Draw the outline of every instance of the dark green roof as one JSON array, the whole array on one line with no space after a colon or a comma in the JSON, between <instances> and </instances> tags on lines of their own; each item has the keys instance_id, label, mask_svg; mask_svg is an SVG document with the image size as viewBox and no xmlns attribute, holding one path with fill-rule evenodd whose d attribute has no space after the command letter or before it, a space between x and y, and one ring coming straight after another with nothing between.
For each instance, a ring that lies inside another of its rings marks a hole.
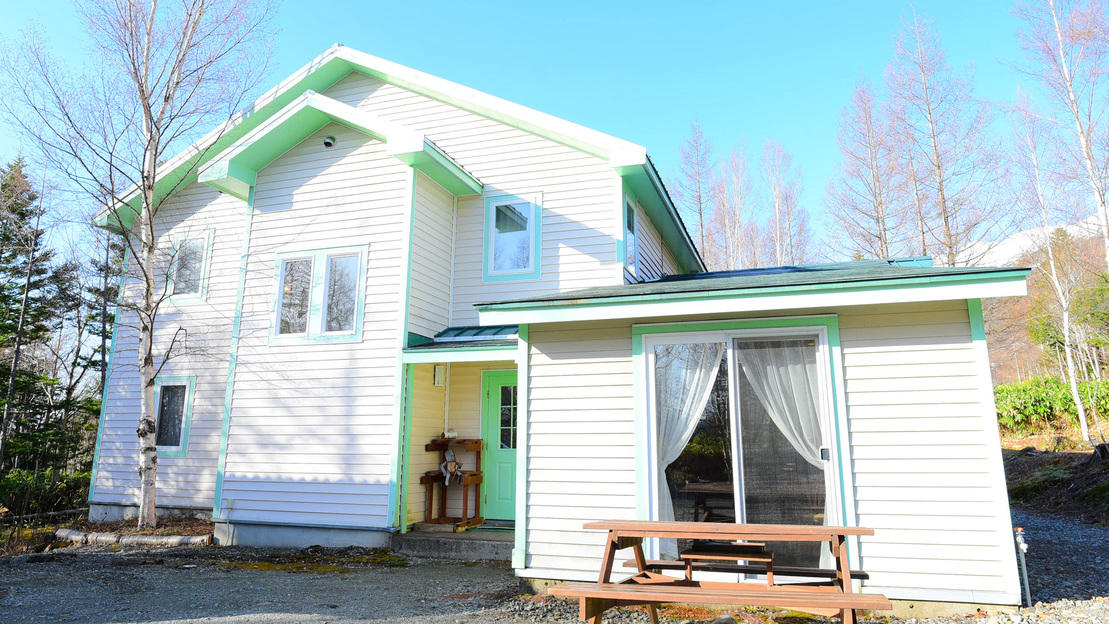
<instances>
[{"instance_id":1,"label":"dark green roof","mask_svg":"<svg viewBox=\"0 0 1109 624\"><path fill-rule=\"evenodd\" d=\"M865 282L878 282L875 286L880 286L882 281L912 279L923 280L961 276L971 277L1005 273L1023 275L1031 269L1019 267L933 267L930 258L920 257L789 266L730 271L708 272L668 276L653 281L630 284L598 287L478 304L477 309L531 304L574 304L614 298L705 293L716 291L734 291L842 284L857 284Z\"/></svg>"},{"instance_id":2,"label":"dark green roof","mask_svg":"<svg viewBox=\"0 0 1109 624\"><path fill-rule=\"evenodd\" d=\"M430 341L406 347L405 352L437 350L490 349L513 347L518 345L517 335L518 325L492 325L490 326L464 326L450 327L440 332Z\"/></svg>"}]
</instances>

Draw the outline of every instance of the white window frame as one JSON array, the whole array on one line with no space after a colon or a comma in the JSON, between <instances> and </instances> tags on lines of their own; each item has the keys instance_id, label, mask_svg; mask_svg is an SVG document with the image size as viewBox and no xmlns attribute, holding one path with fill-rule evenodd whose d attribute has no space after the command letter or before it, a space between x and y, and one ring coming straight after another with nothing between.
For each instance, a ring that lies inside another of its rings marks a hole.
<instances>
[{"instance_id":1,"label":"white window frame","mask_svg":"<svg viewBox=\"0 0 1109 624\"><path fill-rule=\"evenodd\" d=\"M650 520L659 520L659 478L657 427L658 427L654 384L655 346L663 344L702 343L722 343L728 346L727 363L730 388L738 387L738 372L734 357L730 354L735 338L766 338L811 337L816 339L818 372L823 382L820 386L821 428L825 448L830 452L825 469L825 489L829 513L842 522L844 516L839 493L844 484L840 469L840 450L842 442L837 435L836 426L837 412L833 387L836 383L835 373L830 364L831 349L827 327L820 325L809 326L732 329L720 331L692 331L643 335L643 354L645 382L647 428L647 515ZM729 415L732 431L732 457L737 458L733 483L733 495L736 502L737 522L743 522L742 516L746 511L741 502L743 493L743 468L738 450L742 433L738 429L738 396L734 391L729 393ZM649 556L658 558L658 540L650 540L648 546Z\"/></svg>"},{"instance_id":2,"label":"white window frame","mask_svg":"<svg viewBox=\"0 0 1109 624\"><path fill-rule=\"evenodd\" d=\"M623 215L624 259L624 267L632 277L638 280L640 260L638 247L640 238L638 211L638 203L632 195L626 193L624 202ZM629 232L631 236L629 242Z\"/></svg>"},{"instance_id":3,"label":"white window frame","mask_svg":"<svg viewBox=\"0 0 1109 624\"><path fill-rule=\"evenodd\" d=\"M311 342L358 342L362 340L365 305L367 268L369 257L369 244L329 248L280 250L275 255L273 297L269 343L275 345ZM350 331L326 331L326 293L330 257L355 256L359 271L356 280L354 323ZM279 333L286 263L294 260L310 260L312 264L309 297L309 308L305 332L292 334Z\"/></svg>"},{"instance_id":4,"label":"white window frame","mask_svg":"<svg viewBox=\"0 0 1109 624\"><path fill-rule=\"evenodd\" d=\"M167 284L168 299L176 303L200 302L206 300L213 244L214 234L210 228L202 231L194 232L186 231L175 233L173 237L172 254L169 265ZM195 240L202 240L202 258L200 270L200 283L198 292L192 293L175 293L175 277L178 266L178 251L183 243Z\"/></svg>"},{"instance_id":5,"label":"white window frame","mask_svg":"<svg viewBox=\"0 0 1109 624\"><path fill-rule=\"evenodd\" d=\"M500 194L484 197L483 272L483 281L499 281L540 279L542 271L542 197L540 192L531 194L513 195ZM531 239L531 253L528 266L522 269L494 270L496 206L510 203L515 204L524 203L528 204L529 216L527 233Z\"/></svg>"}]
</instances>

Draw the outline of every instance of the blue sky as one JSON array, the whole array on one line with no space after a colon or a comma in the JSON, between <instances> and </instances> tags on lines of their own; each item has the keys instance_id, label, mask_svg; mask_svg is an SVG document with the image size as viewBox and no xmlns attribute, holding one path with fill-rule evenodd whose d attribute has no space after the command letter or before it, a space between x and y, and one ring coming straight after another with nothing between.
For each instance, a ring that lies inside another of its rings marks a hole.
<instances>
[{"instance_id":1,"label":"blue sky","mask_svg":"<svg viewBox=\"0 0 1109 624\"><path fill-rule=\"evenodd\" d=\"M692 119L699 119L720 154L743 140L754 159L765 140L778 139L793 155L805 175L804 206L815 216L823 212L824 187L839 158L835 138L837 119L860 76L879 83L892 53L892 37L909 8L908 2L875 0L838 2L612 2L595 0L553 3L313 1L287 0L279 9L277 50L267 88L338 42L646 146L664 176L677 169L680 148ZM952 65L975 68L977 96L1010 101L1018 80L1007 64L1018 57L1011 0L935 0L916 4L917 11L936 22ZM85 55L81 28L69 2L56 0L6 1L0 36L7 41L32 19L38 19L59 57L78 64ZM0 129L0 158L8 160L21 150L19 138L5 128Z\"/></svg>"}]
</instances>

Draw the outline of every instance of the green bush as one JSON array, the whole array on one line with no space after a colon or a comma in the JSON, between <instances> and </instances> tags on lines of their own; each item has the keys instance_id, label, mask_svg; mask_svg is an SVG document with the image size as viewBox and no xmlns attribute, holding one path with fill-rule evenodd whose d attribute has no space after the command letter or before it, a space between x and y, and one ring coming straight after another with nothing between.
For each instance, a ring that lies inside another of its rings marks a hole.
<instances>
[{"instance_id":1,"label":"green bush","mask_svg":"<svg viewBox=\"0 0 1109 624\"><path fill-rule=\"evenodd\" d=\"M1077 423L1077 416L1074 402L1067 384L1057 377L1049 376L1029 379L1000 385L995 388L995 401L1000 425L1007 430L1018 432L1028 432L1045 428L1063 428ZM1079 383L1079 392L1087 411L1093 410L1099 415L1109 413L1109 382L1105 379Z\"/></svg>"},{"instance_id":2,"label":"green bush","mask_svg":"<svg viewBox=\"0 0 1109 624\"><path fill-rule=\"evenodd\" d=\"M91 475L88 471L71 474L56 474L52 469L36 473L28 470L16 469L0 477L0 507L8 509L4 514L19 515L28 515L83 507L86 502Z\"/></svg>"}]
</instances>

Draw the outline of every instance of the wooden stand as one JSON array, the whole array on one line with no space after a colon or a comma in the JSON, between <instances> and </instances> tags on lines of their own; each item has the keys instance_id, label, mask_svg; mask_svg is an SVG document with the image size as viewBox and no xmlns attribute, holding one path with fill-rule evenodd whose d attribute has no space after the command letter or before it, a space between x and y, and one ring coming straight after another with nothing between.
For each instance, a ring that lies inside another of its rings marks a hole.
<instances>
[{"instance_id":1,"label":"wooden stand","mask_svg":"<svg viewBox=\"0 0 1109 624\"><path fill-rule=\"evenodd\" d=\"M476 470L462 471L462 517L447 517L447 489L444 476L440 470L428 471L421 477L420 482L426 486L425 511L425 522L429 524L453 524L456 532L483 524L485 519L481 516L481 485L483 481L481 468L482 439L445 439L434 439L424 447L426 451L439 451L440 465L445 459L445 454L449 447L461 447L462 451L475 453ZM469 516L469 492L472 485L475 492L475 507L473 515ZM439 512L437 517L434 513L436 484L439 486Z\"/></svg>"}]
</instances>

